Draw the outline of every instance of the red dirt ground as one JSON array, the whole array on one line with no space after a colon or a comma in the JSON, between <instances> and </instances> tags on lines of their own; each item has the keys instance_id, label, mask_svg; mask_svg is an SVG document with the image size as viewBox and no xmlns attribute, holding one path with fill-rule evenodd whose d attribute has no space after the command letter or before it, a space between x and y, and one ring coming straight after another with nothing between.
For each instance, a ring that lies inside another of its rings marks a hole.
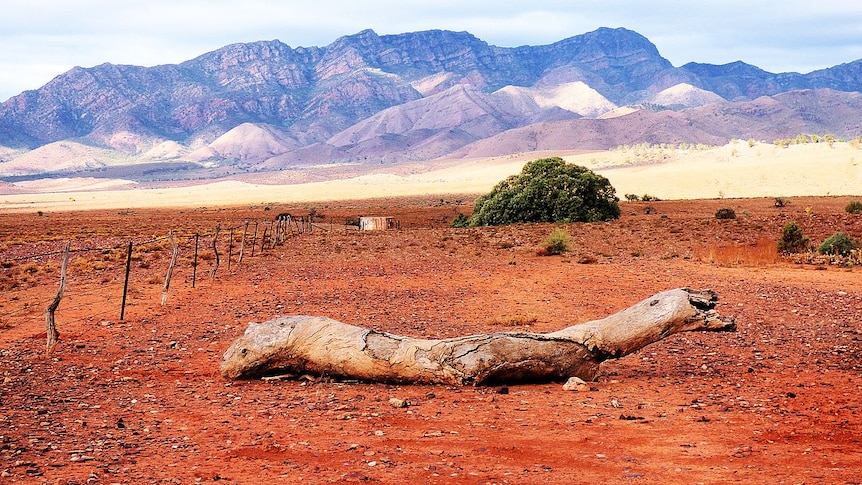
<instances>
[{"instance_id":1,"label":"red dirt ground","mask_svg":"<svg viewBox=\"0 0 862 485\"><path fill-rule=\"evenodd\" d=\"M815 244L838 230L862 238L862 217L844 213L847 198L798 199L779 209L771 199L622 203L623 217L608 224L567 224L573 250L561 256L537 256L537 248L555 226L545 224L451 230L447 222L469 206L439 199L384 200L316 205L322 227L252 256L248 245L239 263L240 229L235 229L230 271L227 267L227 228L268 219L284 209L300 214L310 207L259 207L0 215L0 483L436 483L672 483L862 483L862 357L862 269L818 261L796 262L778 257L773 248L784 224L796 220ZM603 374L587 391L567 392L558 383L501 388L391 385L322 379L226 381L217 372L223 351L253 322L289 314L315 314L394 333L434 337L513 330L549 331L616 312L660 291L683 286L714 289L720 296L719 312L737 318L737 333L676 335L622 359L603 364ZM72 247L66 291L55 318L62 338L50 356L45 353L45 309L57 293L60 270L59 251L68 240ZM360 214L395 216L401 230L358 233L339 224ZM166 305L159 304L171 246L163 237L172 228L178 235L180 254ZM124 321L119 321L127 241L135 241ZM220 265L213 280L212 228L220 224ZM713 215L721 206L735 209L738 219L719 221ZM195 288L192 282L195 231L201 233ZM390 397L409 401L407 408L392 407Z\"/></svg>"}]
</instances>

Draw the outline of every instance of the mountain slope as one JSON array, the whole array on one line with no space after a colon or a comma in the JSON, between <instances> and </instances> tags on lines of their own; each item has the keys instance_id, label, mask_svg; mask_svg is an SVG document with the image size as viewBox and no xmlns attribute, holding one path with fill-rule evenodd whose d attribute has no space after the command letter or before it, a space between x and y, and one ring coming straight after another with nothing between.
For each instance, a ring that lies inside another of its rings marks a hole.
<instances>
[{"instance_id":1,"label":"mountain slope","mask_svg":"<svg viewBox=\"0 0 862 485\"><path fill-rule=\"evenodd\" d=\"M324 47L291 47L277 40L230 45L179 64L148 67L104 64L90 68L75 67L38 89L22 93L0 105L0 146L11 147L5 163L24 157L27 151L66 141L90 148L76 151L75 163L38 154L18 161L17 169L30 173L75 171L76 167L98 167L108 159L130 164L157 161L207 162L207 166L233 170L269 170L328 163L395 163L426 160L455 153L523 151L539 146L608 146L656 140L710 143L741 137L789 137L801 130L850 136L859 134L860 116L855 96L862 90L862 60L806 74L790 73L773 74L739 61L721 66L693 63L674 68L648 39L631 30L602 28L543 46L495 47L468 33L437 30L381 36L370 30L345 36ZM632 110L630 105L671 111L615 116Z\"/></svg>"}]
</instances>

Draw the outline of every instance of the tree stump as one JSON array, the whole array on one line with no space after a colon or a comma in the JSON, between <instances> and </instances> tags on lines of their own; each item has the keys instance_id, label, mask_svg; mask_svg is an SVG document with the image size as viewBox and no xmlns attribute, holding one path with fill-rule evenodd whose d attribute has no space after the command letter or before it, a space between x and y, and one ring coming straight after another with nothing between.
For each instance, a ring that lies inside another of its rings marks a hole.
<instances>
[{"instance_id":1,"label":"tree stump","mask_svg":"<svg viewBox=\"0 0 862 485\"><path fill-rule=\"evenodd\" d=\"M579 324L551 333L506 332L441 339L417 339L354 326L324 317L306 316L286 316L260 323L251 323L245 333L227 349L220 367L221 374L228 379L253 378L275 373L313 374L375 382L469 385L484 385L563 381L573 376L590 382L598 376L600 362L624 356L675 333L690 331L734 331L736 327L732 317L721 317L714 308L718 296L710 290L695 291L683 288L662 292L608 317Z\"/></svg>"}]
</instances>

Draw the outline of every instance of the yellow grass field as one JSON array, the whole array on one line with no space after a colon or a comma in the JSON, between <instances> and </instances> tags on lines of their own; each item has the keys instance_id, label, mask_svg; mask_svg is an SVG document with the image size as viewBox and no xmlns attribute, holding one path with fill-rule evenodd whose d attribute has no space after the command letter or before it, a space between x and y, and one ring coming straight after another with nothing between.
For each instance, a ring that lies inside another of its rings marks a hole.
<instances>
[{"instance_id":1,"label":"yellow grass field","mask_svg":"<svg viewBox=\"0 0 862 485\"><path fill-rule=\"evenodd\" d=\"M794 145L783 149L772 144L735 141L725 146L685 150L640 146L588 153L536 152L481 159L430 162L425 165L428 171L411 175L373 173L349 179L291 185L274 185L228 180L166 188L154 188L118 181L72 178L19 183L13 191L0 186L0 212L28 210L77 210L113 208L222 206L264 203L290 203L302 201L345 200L403 196L484 193L505 177L519 172L525 162L542 157L561 156L570 162L585 166L607 177L621 199L626 194L651 195L664 199L704 199L801 196L862 195L862 150L848 143Z\"/></svg>"}]
</instances>

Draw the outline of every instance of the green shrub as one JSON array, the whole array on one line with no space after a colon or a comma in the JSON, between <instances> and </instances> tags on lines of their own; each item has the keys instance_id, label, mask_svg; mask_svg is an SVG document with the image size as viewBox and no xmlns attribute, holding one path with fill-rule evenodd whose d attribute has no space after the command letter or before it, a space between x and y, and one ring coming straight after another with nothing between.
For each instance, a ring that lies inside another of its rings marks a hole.
<instances>
[{"instance_id":1,"label":"green shrub","mask_svg":"<svg viewBox=\"0 0 862 485\"><path fill-rule=\"evenodd\" d=\"M734 210L730 208L722 208L717 210L715 214L715 219L735 219L736 215Z\"/></svg>"},{"instance_id":2,"label":"green shrub","mask_svg":"<svg viewBox=\"0 0 862 485\"><path fill-rule=\"evenodd\" d=\"M604 221L619 218L620 210L614 188L606 178L578 165L568 164L560 158L554 157L527 162L520 174L511 176L497 184L490 193L481 196L475 201L471 225L498 225L522 222L589 222Z\"/></svg>"},{"instance_id":3,"label":"green shrub","mask_svg":"<svg viewBox=\"0 0 862 485\"><path fill-rule=\"evenodd\" d=\"M783 227L782 237L777 241L778 250L783 253L797 253L802 252L808 249L809 242L809 238L804 236L803 232L795 222L790 222Z\"/></svg>"},{"instance_id":4,"label":"green shrub","mask_svg":"<svg viewBox=\"0 0 862 485\"><path fill-rule=\"evenodd\" d=\"M459 212L458 214L452 222L450 227L455 228L464 228L470 226L470 219L463 213Z\"/></svg>"},{"instance_id":5,"label":"green shrub","mask_svg":"<svg viewBox=\"0 0 862 485\"><path fill-rule=\"evenodd\" d=\"M848 256L851 252L859 247L859 242L842 232L838 232L828 238L819 246L818 251L821 254L831 254L835 255Z\"/></svg>"},{"instance_id":6,"label":"green shrub","mask_svg":"<svg viewBox=\"0 0 862 485\"><path fill-rule=\"evenodd\" d=\"M555 228L545 240L543 244L543 253L547 255L557 255L570 250L570 236L566 230L559 228Z\"/></svg>"},{"instance_id":7,"label":"green shrub","mask_svg":"<svg viewBox=\"0 0 862 485\"><path fill-rule=\"evenodd\" d=\"M848 213L855 214L862 214L862 202L856 200L852 200L846 205L844 210Z\"/></svg>"}]
</instances>

